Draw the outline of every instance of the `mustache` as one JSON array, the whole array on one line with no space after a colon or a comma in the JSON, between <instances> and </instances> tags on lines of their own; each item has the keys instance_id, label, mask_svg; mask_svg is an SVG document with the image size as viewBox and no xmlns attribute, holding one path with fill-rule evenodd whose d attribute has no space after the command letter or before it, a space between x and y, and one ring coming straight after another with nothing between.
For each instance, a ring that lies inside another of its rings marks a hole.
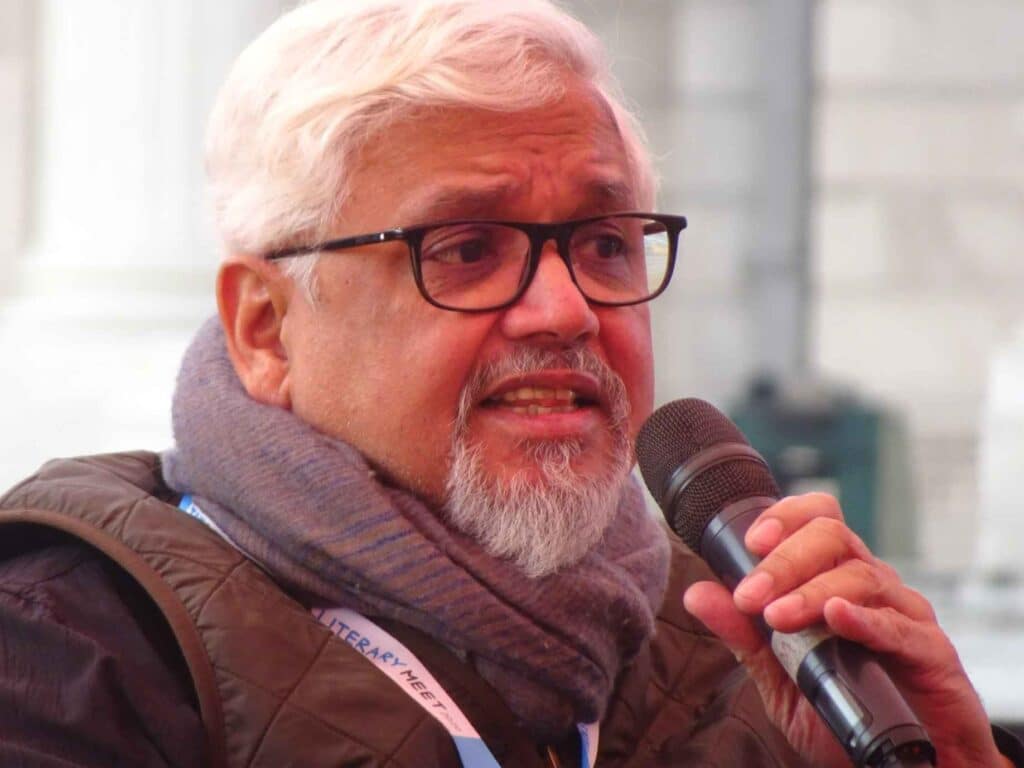
<instances>
[{"instance_id":1,"label":"mustache","mask_svg":"<svg viewBox=\"0 0 1024 768\"><path fill-rule=\"evenodd\" d=\"M567 370L588 375L595 379L598 385L601 402L607 409L613 428L622 430L628 422L631 408L623 379L595 352L586 346L576 346L559 349L552 349L525 346L514 348L510 354L479 366L471 375L460 395L455 424L455 434L459 435L465 430L472 407L481 400L483 395L502 380L550 370Z\"/></svg>"}]
</instances>

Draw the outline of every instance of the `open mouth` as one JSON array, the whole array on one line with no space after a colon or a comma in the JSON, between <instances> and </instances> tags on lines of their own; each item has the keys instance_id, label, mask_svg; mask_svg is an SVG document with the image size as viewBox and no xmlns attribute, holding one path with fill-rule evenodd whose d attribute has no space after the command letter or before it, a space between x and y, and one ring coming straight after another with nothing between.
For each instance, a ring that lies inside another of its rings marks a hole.
<instances>
[{"instance_id":1,"label":"open mouth","mask_svg":"<svg viewBox=\"0 0 1024 768\"><path fill-rule=\"evenodd\" d=\"M518 386L497 393L483 400L481 404L484 408L506 408L515 413L530 415L542 415L556 413L573 413L582 409L598 407L599 402L593 394L574 388L561 388L530 386Z\"/></svg>"}]
</instances>

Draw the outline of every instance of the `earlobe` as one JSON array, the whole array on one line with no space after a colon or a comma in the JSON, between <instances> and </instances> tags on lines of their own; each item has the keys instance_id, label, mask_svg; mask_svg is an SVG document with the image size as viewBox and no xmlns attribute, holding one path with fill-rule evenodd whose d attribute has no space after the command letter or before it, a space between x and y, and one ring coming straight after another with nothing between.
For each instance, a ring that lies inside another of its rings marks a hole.
<instances>
[{"instance_id":1,"label":"earlobe","mask_svg":"<svg viewBox=\"0 0 1024 768\"><path fill-rule=\"evenodd\" d=\"M261 259L239 255L221 265L217 280L217 292L219 312L225 335L228 352L241 383L251 397L259 402L290 409L289 362L282 335L289 299L287 281L274 266Z\"/></svg>"}]
</instances>

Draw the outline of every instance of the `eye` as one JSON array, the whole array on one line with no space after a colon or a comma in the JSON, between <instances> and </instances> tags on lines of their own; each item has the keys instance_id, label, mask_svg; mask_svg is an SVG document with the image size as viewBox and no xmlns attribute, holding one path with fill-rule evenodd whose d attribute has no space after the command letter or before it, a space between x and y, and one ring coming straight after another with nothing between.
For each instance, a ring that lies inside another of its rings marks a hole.
<instances>
[{"instance_id":1,"label":"eye","mask_svg":"<svg viewBox=\"0 0 1024 768\"><path fill-rule=\"evenodd\" d=\"M435 258L442 263L459 264L469 264L478 262L486 257L487 253L486 243L479 239L454 244L437 254Z\"/></svg>"},{"instance_id":2,"label":"eye","mask_svg":"<svg viewBox=\"0 0 1024 768\"><path fill-rule=\"evenodd\" d=\"M457 232L448 232L435 237L423 245L423 260L446 266L471 265L495 257L493 238L483 231L462 230Z\"/></svg>"},{"instance_id":3,"label":"eye","mask_svg":"<svg viewBox=\"0 0 1024 768\"><path fill-rule=\"evenodd\" d=\"M575 259L582 261L614 261L628 258L631 252L630 245L625 232L611 220L605 220L580 228L574 235L571 246Z\"/></svg>"},{"instance_id":4,"label":"eye","mask_svg":"<svg viewBox=\"0 0 1024 768\"><path fill-rule=\"evenodd\" d=\"M592 245L596 256L603 259L620 258L626 253L627 249L625 241L619 236L614 234L600 234L593 238Z\"/></svg>"}]
</instances>

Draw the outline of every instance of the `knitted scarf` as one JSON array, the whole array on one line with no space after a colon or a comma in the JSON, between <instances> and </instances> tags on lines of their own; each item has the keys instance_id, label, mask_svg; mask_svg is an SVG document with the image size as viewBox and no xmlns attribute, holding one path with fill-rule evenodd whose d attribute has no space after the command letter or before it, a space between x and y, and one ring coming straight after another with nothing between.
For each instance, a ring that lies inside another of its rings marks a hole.
<instances>
[{"instance_id":1,"label":"knitted scarf","mask_svg":"<svg viewBox=\"0 0 1024 768\"><path fill-rule=\"evenodd\" d=\"M173 401L174 448L164 455L164 479L173 490L193 494L202 509L236 545L266 569L287 590L319 605L348 607L370 617L386 617L423 631L466 656L534 735L543 739L564 735L574 723L600 720L620 670L649 640L666 585L670 551L662 529L648 513L635 479L625 483L615 519L600 543L575 566L537 579L527 579L513 563L487 555L474 540L446 526L441 516L408 492L381 481L354 447L314 430L287 410L257 403L245 393L228 357L220 324L214 318L202 327L184 357Z\"/></svg>"}]
</instances>

